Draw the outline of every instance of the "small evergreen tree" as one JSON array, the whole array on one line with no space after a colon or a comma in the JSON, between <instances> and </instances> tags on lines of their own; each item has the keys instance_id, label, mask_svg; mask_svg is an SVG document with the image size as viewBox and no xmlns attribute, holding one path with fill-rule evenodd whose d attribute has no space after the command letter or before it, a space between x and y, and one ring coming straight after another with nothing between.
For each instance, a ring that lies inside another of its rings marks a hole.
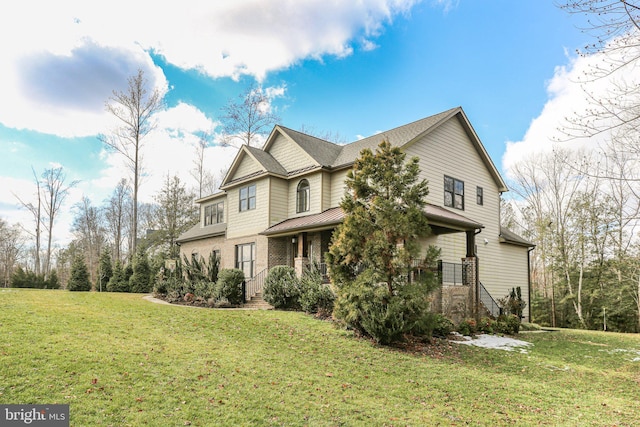
<instances>
[{"instance_id":1,"label":"small evergreen tree","mask_svg":"<svg viewBox=\"0 0 640 427\"><path fill-rule=\"evenodd\" d=\"M46 281L45 288L50 289L59 289L60 287L59 279L58 277L57 272L54 268L50 273L48 280Z\"/></svg>"},{"instance_id":2,"label":"small evergreen tree","mask_svg":"<svg viewBox=\"0 0 640 427\"><path fill-rule=\"evenodd\" d=\"M152 288L151 275L151 271L148 259L146 253L140 250L136 255L133 264L133 273L129 280L130 287L130 291L136 293L146 293L150 292Z\"/></svg>"},{"instance_id":3,"label":"small evergreen tree","mask_svg":"<svg viewBox=\"0 0 640 427\"><path fill-rule=\"evenodd\" d=\"M67 289L70 291L91 291L91 284L87 267L83 255L77 255L72 262L70 278L67 285Z\"/></svg>"},{"instance_id":4,"label":"small evergreen tree","mask_svg":"<svg viewBox=\"0 0 640 427\"><path fill-rule=\"evenodd\" d=\"M129 283L126 278L124 268L119 260L116 262L112 277L110 279L107 284L107 291L112 292L129 292Z\"/></svg>"},{"instance_id":5,"label":"small evergreen tree","mask_svg":"<svg viewBox=\"0 0 640 427\"><path fill-rule=\"evenodd\" d=\"M101 253L99 261L98 282L96 285L96 290L103 292L107 290L107 285L113 274L113 269L110 252L106 249Z\"/></svg>"}]
</instances>

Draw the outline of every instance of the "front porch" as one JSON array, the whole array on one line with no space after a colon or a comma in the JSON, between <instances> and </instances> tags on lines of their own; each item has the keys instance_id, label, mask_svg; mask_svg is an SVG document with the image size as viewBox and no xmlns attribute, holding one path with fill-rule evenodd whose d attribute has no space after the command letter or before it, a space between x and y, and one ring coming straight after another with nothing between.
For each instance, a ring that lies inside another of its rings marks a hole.
<instances>
[{"instance_id":1,"label":"front porch","mask_svg":"<svg viewBox=\"0 0 640 427\"><path fill-rule=\"evenodd\" d=\"M466 256L457 260L439 261L437 275L440 286L433 296L432 303L433 310L441 313L454 321L460 321L470 317L479 317L486 314L497 316L499 312L498 306L479 280L478 269L479 260L476 253L476 235L482 231L483 225L436 205L427 205L425 210L433 236L456 233L465 233ZM278 265L286 265L294 268L298 275L302 275L305 269L315 263L326 277L326 267L324 263L324 255L329 249L332 233L336 226L342 222L344 216L341 208L333 208L321 213L287 220L273 226L261 233L267 236L269 242L268 269Z\"/></svg>"}]
</instances>

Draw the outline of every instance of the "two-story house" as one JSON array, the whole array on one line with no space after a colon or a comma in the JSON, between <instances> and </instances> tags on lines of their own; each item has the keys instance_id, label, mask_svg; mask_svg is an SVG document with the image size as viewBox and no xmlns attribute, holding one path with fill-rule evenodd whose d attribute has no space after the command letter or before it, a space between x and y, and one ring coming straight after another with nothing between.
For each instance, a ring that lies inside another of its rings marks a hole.
<instances>
[{"instance_id":1,"label":"two-story house","mask_svg":"<svg viewBox=\"0 0 640 427\"><path fill-rule=\"evenodd\" d=\"M408 157L419 156L422 177L429 181L426 212L433 233L424 242L425 248L432 243L443 250L440 277L443 284L437 307L448 313L458 311L463 316L472 314L479 300L490 310L494 300L505 297L512 288L520 286L527 305L525 317L529 318L529 252L534 245L500 227L500 195L507 187L463 111L458 107L349 144L339 145L280 126L275 126L262 149L246 146L240 149L220 187L220 192L197 200L201 214L201 222L180 237L181 255L207 257L211 251L217 251L223 268L237 267L245 272L250 294L260 290L260 282L268 270L277 265L293 266L299 272L312 261L322 263L334 229L344 219L340 204L345 191L345 176L364 147L374 150L383 139L402 148Z\"/></svg>"}]
</instances>

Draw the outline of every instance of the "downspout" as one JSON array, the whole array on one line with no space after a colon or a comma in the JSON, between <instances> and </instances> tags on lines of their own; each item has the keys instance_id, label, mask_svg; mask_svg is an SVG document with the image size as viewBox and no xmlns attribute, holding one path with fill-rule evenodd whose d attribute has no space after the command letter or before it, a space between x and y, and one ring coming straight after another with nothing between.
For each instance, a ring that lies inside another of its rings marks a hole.
<instances>
[{"instance_id":1,"label":"downspout","mask_svg":"<svg viewBox=\"0 0 640 427\"><path fill-rule=\"evenodd\" d=\"M473 251L475 259L475 299L474 303L476 322L479 323L480 319L480 296L479 283L480 285L479 276L479 259L476 248L475 241L476 241L475 237L482 232L482 228L480 228L475 230L474 235L474 246Z\"/></svg>"},{"instance_id":2,"label":"downspout","mask_svg":"<svg viewBox=\"0 0 640 427\"><path fill-rule=\"evenodd\" d=\"M529 248L527 254L528 279L528 316L529 322L532 322L531 309L532 304L531 303L531 287L532 283L531 274L531 263L530 256L531 252L535 249L535 246Z\"/></svg>"}]
</instances>

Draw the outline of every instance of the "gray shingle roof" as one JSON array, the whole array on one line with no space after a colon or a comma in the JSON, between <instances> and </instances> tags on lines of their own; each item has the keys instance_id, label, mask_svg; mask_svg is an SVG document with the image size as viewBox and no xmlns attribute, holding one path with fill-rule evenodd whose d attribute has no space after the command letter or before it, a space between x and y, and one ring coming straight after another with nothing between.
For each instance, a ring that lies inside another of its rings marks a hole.
<instances>
[{"instance_id":1,"label":"gray shingle roof","mask_svg":"<svg viewBox=\"0 0 640 427\"><path fill-rule=\"evenodd\" d=\"M343 147L325 140L290 129L279 125L278 127L292 139L321 166L329 166L333 164L340 153Z\"/></svg>"},{"instance_id":2,"label":"gray shingle roof","mask_svg":"<svg viewBox=\"0 0 640 427\"><path fill-rule=\"evenodd\" d=\"M285 176L288 174L285 168L269 153L257 148L249 146L245 146L248 152L264 167L267 172L279 174Z\"/></svg>"},{"instance_id":3,"label":"gray shingle roof","mask_svg":"<svg viewBox=\"0 0 640 427\"><path fill-rule=\"evenodd\" d=\"M332 165L333 166L341 166L354 162L364 148L368 148L374 151L382 140L386 140L393 146L402 146L411 141L431 128L460 109L460 106L438 114L424 118L402 126L359 140L343 146L341 152Z\"/></svg>"},{"instance_id":4,"label":"gray shingle roof","mask_svg":"<svg viewBox=\"0 0 640 427\"><path fill-rule=\"evenodd\" d=\"M206 227L202 227L198 224L182 234L176 239L176 243L180 244L185 242L223 235L226 233L226 223L221 223L219 224L214 224Z\"/></svg>"},{"instance_id":5,"label":"gray shingle roof","mask_svg":"<svg viewBox=\"0 0 640 427\"><path fill-rule=\"evenodd\" d=\"M269 235L276 235L282 233L289 233L304 230L327 228L341 223L344 219L344 213L341 207L334 207L326 210L318 214L314 214L285 220L270 227L260 234ZM448 225L460 229L469 229L471 230L483 228L483 225L456 213L436 205L428 204L425 207L425 213L429 221L434 221L441 225Z\"/></svg>"},{"instance_id":6,"label":"gray shingle roof","mask_svg":"<svg viewBox=\"0 0 640 427\"><path fill-rule=\"evenodd\" d=\"M500 238L501 242L508 243L521 246L530 247L535 247L536 245L532 243L521 237L515 233L501 226L500 231Z\"/></svg>"}]
</instances>

